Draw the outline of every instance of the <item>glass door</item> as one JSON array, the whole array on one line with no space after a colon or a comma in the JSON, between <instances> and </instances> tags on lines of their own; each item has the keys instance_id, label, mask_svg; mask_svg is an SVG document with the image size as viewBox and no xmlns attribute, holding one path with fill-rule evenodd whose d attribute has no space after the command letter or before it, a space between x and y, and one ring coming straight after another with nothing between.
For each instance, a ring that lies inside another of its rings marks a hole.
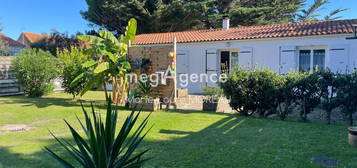
<instances>
[{"instance_id":1,"label":"glass door","mask_svg":"<svg viewBox=\"0 0 357 168\"><path fill-rule=\"evenodd\" d=\"M221 73L229 73L230 63L230 51L222 51L220 57L220 67Z\"/></svg>"}]
</instances>

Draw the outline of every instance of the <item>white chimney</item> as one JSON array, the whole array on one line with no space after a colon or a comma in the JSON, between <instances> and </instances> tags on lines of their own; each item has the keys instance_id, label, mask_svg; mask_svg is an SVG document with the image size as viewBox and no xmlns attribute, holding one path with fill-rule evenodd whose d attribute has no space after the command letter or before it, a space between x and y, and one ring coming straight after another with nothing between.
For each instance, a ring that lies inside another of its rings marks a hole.
<instances>
[{"instance_id":1,"label":"white chimney","mask_svg":"<svg viewBox=\"0 0 357 168\"><path fill-rule=\"evenodd\" d=\"M223 29L224 30L228 30L230 27L230 21L229 17L225 16L226 17L223 17L222 25Z\"/></svg>"}]
</instances>

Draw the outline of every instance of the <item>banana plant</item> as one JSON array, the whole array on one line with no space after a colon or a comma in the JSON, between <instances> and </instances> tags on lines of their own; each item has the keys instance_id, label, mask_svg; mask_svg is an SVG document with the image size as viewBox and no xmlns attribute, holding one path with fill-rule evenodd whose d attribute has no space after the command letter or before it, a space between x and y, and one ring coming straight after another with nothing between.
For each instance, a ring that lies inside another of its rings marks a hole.
<instances>
[{"instance_id":1,"label":"banana plant","mask_svg":"<svg viewBox=\"0 0 357 168\"><path fill-rule=\"evenodd\" d=\"M59 155L48 147L44 149L49 155L65 168L75 168L78 164L85 168L140 168L147 161L152 158L143 158L148 151L148 150L137 152L138 147L150 129L145 132L145 128L148 122L149 115L136 127L134 127L141 112L135 114L134 109L126 119L118 133L116 133L118 111L112 105L111 100L109 100L107 106L106 118L104 124L100 115L96 112L91 104L91 117L82 105L82 109L84 113L85 123L77 118L84 132L86 137L82 137L65 119L65 121L72 135L75 145L72 144L66 140L55 136L51 131L51 134L55 139L73 158L76 162L69 161Z\"/></svg>"},{"instance_id":2,"label":"banana plant","mask_svg":"<svg viewBox=\"0 0 357 168\"><path fill-rule=\"evenodd\" d=\"M128 83L125 77L131 68L130 64L127 59L127 55L129 43L135 39L136 32L137 28L137 23L135 19L130 19L126 28L126 33L117 38L110 32L103 30L98 31L99 36L87 35L81 35L77 36L78 39L85 42L90 47L84 51L93 57L91 61L85 62L82 66L89 69L89 71L83 73L76 77L72 82L73 85L85 78L89 81L81 92L81 96L85 94L88 90L95 86L99 86L103 85L105 91L106 97L108 100L108 95L106 87L106 83L112 82L113 88L114 93L119 89L118 93L113 95L115 97L119 97L120 94L125 94L128 87Z\"/></svg>"}]
</instances>

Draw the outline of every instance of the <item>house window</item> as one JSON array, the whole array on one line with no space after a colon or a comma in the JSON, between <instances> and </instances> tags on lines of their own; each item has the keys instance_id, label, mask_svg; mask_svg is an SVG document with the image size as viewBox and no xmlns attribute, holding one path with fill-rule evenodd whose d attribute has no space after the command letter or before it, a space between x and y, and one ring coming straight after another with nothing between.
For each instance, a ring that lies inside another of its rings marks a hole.
<instances>
[{"instance_id":1,"label":"house window","mask_svg":"<svg viewBox=\"0 0 357 168\"><path fill-rule=\"evenodd\" d=\"M228 51L223 51L222 53L221 51L220 60L221 58L220 65L221 73L229 73L230 61L230 52Z\"/></svg>"},{"instance_id":2,"label":"house window","mask_svg":"<svg viewBox=\"0 0 357 168\"><path fill-rule=\"evenodd\" d=\"M236 66L237 68L239 64L238 63L239 59L238 56L238 52L236 51L221 51L220 54L220 69L221 73L228 73L232 71Z\"/></svg>"},{"instance_id":3,"label":"house window","mask_svg":"<svg viewBox=\"0 0 357 168\"><path fill-rule=\"evenodd\" d=\"M231 61L231 65L230 69L233 70L235 70L233 69L239 66L239 60L238 56L239 56L238 52L231 52L231 59L230 57Z\"/></svg>"},{"instance_id":4,"label":"house window","mask_svg":"<svg viewBox=\"0 0 357 168\"><path fill-rule=\"evenodd\" d=\"M313 70L316 68L320 71L324 69L325 67L325 60L326 50L324 49L304 49L299 51L299 71L304 72L308 72Z\"/></svg>"}]
</instances>

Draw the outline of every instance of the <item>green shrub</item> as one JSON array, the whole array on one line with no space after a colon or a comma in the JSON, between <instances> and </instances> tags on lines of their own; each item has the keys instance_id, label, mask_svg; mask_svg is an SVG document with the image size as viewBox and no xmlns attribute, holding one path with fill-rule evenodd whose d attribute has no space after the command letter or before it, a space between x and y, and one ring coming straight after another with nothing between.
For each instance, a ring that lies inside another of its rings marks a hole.
<instances>
[{"instance_id":1,"label":"green shrub","mask_svg":"<svg viewBox=\"0 0 357 168\"><path fill-rule=\"evenodd\" d=\"M356 93L357 87L357 70L350 74L337 74L337 78L336 80L338 83L337 94L337 98L338 104L342 106L342 112L348 116L349 120L349 125L353 127L353 113L355 113L357 109L357 91Z\"/></svg>"},{"instance_id":2,"label":"green shrub","mask_svg":"<svg viewBox=\"0 0 357 168\"><path fill-rule=\"evenodd\" d=\"M307 121L307 115L312 112L315 108L319 107L326 112L326 122L330 125L332 110L336 108L341 107L343 113L346 114L349 120L349 125L353 125L353 115L357 110L357 70L350 74L337 74L332 72L328 69L311 73L292 73L282 76L267 69L263 69L251 71L242 69L238 69L230 73L226 82L220 84L224 94L230 101L230 106L241 114L248 116L252 115L256 113L260 116L266 117L272 114L277 113L281 120L285 120L295 107L299 107L300 116L303 121ZM213 90L209 88L205 91L212 95Z\"/></svg>"},{"instance_id":3,"label":"green shrub","mask_svg":"<svg viewBox=\"0 0 357 168\"><path fill-rule=\"evenodd\" d=\"M300 105L301 109L300 112L300 116L303 121L307 121L307 115L312 112L314 108L315 108L320 104L320 100L322 95L322 91L320 87L319 86L319 74L316 72L312 73L300 73L297 78L297 79L293 88L295 98L297 99L296 103Z\"/></svg>"},{"instance_id":4,"label":"green shrub","mask_svg":"<svg viewBox=\"0 0 357 168\"><path fill-rule=\"evenodd\" d=\"M272 114L276 113L276 109L278 104L277 95L279 93L279 89L283 83L282 77L268 69L260 69L255 71L239 70L231 73L228 78L227 82L220 84L223 90L226 97L230 98L231 102L231 107L237 110L244 115L251 115L257 113L262 117L266 117Z\"/></svg>"},{"instance_id":5,"label":"green shrub","mask_svg":"<svg viewBox=\"0 0 357 168\"><path fill-rule=\"evenodd\" d=\"M62 50L57 50L57 56L60 60L61 65L60 68L60 75L63 81L62 84L62 88L63 86L65 92L73 95L73 97L74 97L79 94L83 90L87 83L87 80L83 79L80 80L74 84L71 84L74 79L81 74L87 71L88 70L81 65L86 62L91 59L90 58L87 54L84 53L82 49L74 47L73 47L69 50L65 49L61 51Z\"/></svg>"},{"instance_id":6,"label":"green shrub","mask_svg":"<svg viewBox=\"0 0 357 168\"><path fill-rule=\"evenodd\" d=\"M248 84L248 77L250 72L247 70L241 69L237 69L239 70L234 71L229 74L227 79L225 83L220 83L220 86L223 90L224 95L230 100L230 106L241 114L247 116L252 115L255 110L254 108L254 104L248 104L252 102L251 100L250 100Z\"/></svg>"},{"instance_id":7,"label":"green shrub","mask_svg":"<svg viewBox=\"0 0 357 168\"><path fill-rule=\"evenodd\" d=\"M336 74L335 74L328 69L326 70L325 70L318 72L320 77L319 82L319 86L321 89L322 96L321 103L321 107L326 113L326 123L329 124L331 123L331 114L333 109L334 109L341 105L340 104L336 96L337 89L340 87L339 84L339 80Z\"/></svg>"},{"instance_id":8,"label":"green shrub","mask_svg":"<svg viewBox=\"0 0 357 168\"><path fill-rule=\"evenodd\" d=\"M53 84L50 82L57 77L57 59L48 52L40 50L34 49L24 50L19 54L16 57L12 63L12 70L14 75L22 87L24 92L30 97L40 97L52 91L53 89Z\"/></svg>"},{"instance_id":9,"label":"green shrub","mask_svg":"<svg viewBox=\"0 0 357 168\"><path fill-rule=\"evenodd\" d=\"M223 90L221 88L217 87L205 86L207 87L203 87L202 90L204 91L204 95L213 97L214 98L218 98L222 96L223 96Z\"/></svg>"},{"instance_id":10,"label":"green shrub","mask_svg":"<svg viewBox=\"0 0 357 168\"><path fill-rule=\"evenodd\" d=\"M294 107L296 99L294 95L294 87L296 82L299 78L300 73L290 73L282 77L282 84L279 89L277 95L276 95L278 103L278 115L282 121L283 120L287 118L287 117L292 111Z\"/></svg>"},{"instance_id":11,"label":"green shrub","mask_svg":"<svg viewBox=\"0 0 357 168\"><path fill-rule=\"evenodd\" d=\"M282 80L281 76L276 73L275 73L268 69L260 69L253 71L250 73L249 80L248 79L251 90L252 94L251 93L252 99L251 99L256 105L256 111L261 117L265 117L270 115L276 113L277 101L277 96L279 89L281 86L283 81Z\"/></svg>"}]
</instances>

